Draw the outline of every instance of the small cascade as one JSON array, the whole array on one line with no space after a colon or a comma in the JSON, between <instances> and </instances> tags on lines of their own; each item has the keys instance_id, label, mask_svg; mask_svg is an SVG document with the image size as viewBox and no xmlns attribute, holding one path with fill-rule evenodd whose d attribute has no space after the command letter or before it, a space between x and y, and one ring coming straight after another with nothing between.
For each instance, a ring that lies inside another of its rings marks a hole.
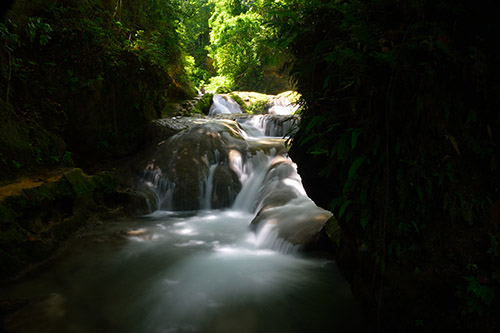
<instances>
[{"instance_id":1,"label":"small cascade","mask_svg":"<svg viewBox=\"0 0 500 333\"><path fill-rule=\"evenodd\" d=\"M235 114L242 113L242 110L239 104L230 97L226 95L221 95L217 94L213 96L213 102L209 110L209 116L213 116L219 114Z\"/></svg>"},{"instance_id":2,"label":"small cascade","mask_svg":"<svg viewBox=\"0 0 500 333\"><path fill-rule=\"evenodd\" d=\"M267 248L275 250L281 253L290 254L294 254L298 252L301 246L296 246L280 237L276 223L270 222L263 225L257 233L255 237L255 243L258 248Z\"/></svg>"},{"instance_id":3,"label":"small cascade","mask_svg":"<svg viewBox=\"0 0 500 333\"><path fill-rule=\"evenodd\" d=\"M200 186L202 186L203 190L201 193L200 201L201 205L201 209L206 210L210 209L212 200L214 184L214 178L215 172L219 164L219 158L220 154L218 150L215 150L215 159L214 163L209 166L207 176L204 181ZM207 161L208 159L206 156L205 158Z\"/></svg>"},{"instance_id":4,"label":"small cascade","mask_svg":"<svg viewBox=\"0 0 500 333\"><path fill-rule=\"evenodd\" d=\"M267 112L268 114L279 115L291 115L297 112L301 105L297 104L291 103L288 98L284 97L280 97L278 96L275 98L271 98L268 103Z\"/></svg>"},{"instance_id":5,"label":"small cascade","mask_svg":"<svg viewBox=\"0 0 500 333\"><path fill-rule=\"evenodd\" d=\"M25 280L0 287L0 293L10 300L27 300L27 305L10 314L4 330L10 332L235 332L366 332L365 321L350 292L349 286L331 260L293 254L315 244L321 228L332 214L318 207L307 197L295 164L288 158L283 139L260 137L247 130L252 122L241 127L235 120L182 118L183 128L172 135L152 142L150 149L137 159L136 170L142 170L140 183L133 190L147 198L154 212L149 215L101 223L98 228L88 228L82 237L74 238L63 254L54 259L54 266L27 275ZM157 122L155 132L163 135L162 122Z\"/></svg>"},{"instance_id":6,"label":"small cascade","mask_svg":"<svg viewBox=\"0 0 500 333\"><path fill-rule=\"evenodd\" d=\"M331 213L319 208L307 197L294 163L288 158L283 139L273 138L285 135L297 120L294 116L261 115L250 117L238 117L234 120L226 119L215 119L195 120L189 128L178 133L159 145L156 154L148 164L143 176L144 183L157 194L157 206L161 210L185 211L190 210L207 210L224 208L252 214L251 228L257 232L256 246L278 250L282 252L293 252L303 244L312 242ZM288 225L293 225L296 230L300 230L299 235L289 229Z\"/></svg>"},{"instance_id":7,"label":"small cascade","mask_svg":"<svg viewBox=\"0 0 500 333\"><path fill-rule=\"evenodd\" d=\"M269 115L256 115L251 117L239 118L236 120L250 137L287 137L293 134L294 129L298 126L298 116Z\"/></svg>"},{"instance_id":8,"label":"small cascade","mask_svg":"<svg viewBox=\"0 0 500 333\"><path fill-rule=\"evenodd\" d=\"M272 155L270 156L266 155L263 151L258 151L257 154L248 159L247 163L245 163L240 175L240 179L244 179L242 190L238 195L232 207L234 209L254 213L259 203L258 200L259 193L263 185L263 183L272 160Z\"/></svg>"}]
</instances>

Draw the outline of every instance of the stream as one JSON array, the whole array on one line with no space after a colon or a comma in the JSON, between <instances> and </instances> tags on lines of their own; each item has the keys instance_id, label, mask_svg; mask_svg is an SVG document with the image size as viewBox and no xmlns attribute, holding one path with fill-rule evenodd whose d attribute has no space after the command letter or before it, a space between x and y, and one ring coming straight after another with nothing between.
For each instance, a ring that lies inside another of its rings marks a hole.
<instances>
[{"instance_id":1,"label":"stream","mask_svg":"<svg viewBox=\"0 0 500 333\"><path fill-rule=\"evenodd\" d=\"M283 137L293 128L292 117L281 116L247 116L234 119L193 119L189 127L155 146L154 152L147 152L137 183L148 193L149 215L99 223L69 242L64 252L52 262L1 290L4 298L26 300L28 304L6 321L7 332L312 332L357 332L366 331L361 310L351 294L349 286L338 270L334 260L326 256L315 256L301 251L313 241L322 225L332 214L318 207L306 196L294 163L287 156Z\"/></svg>"}]
</instances>

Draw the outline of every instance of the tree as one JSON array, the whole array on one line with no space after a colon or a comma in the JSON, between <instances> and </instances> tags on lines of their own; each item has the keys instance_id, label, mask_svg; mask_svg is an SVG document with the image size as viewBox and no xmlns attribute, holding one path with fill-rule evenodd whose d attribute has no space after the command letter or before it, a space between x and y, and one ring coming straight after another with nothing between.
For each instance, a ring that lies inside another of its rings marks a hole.
<instances>
[{"instance_id":1,"label":"tree","mask_svg":"<svg viewBox=\"0 0 500 333\"><path fill-rule=\"evenodd\" d=\"M261 44L264 37L264 31L261 27L262 18L259 14L251 12L240 14L236 16L232 16L227 12L223 11L215 13L210 22L212 27L211 36L210 54L214 60L214 65L217 70L219 75L224 76L229 80L230 84L236 87L254 88L258 84L262 74L262 55L260 52Z\"/></svg>"}]
</instances>

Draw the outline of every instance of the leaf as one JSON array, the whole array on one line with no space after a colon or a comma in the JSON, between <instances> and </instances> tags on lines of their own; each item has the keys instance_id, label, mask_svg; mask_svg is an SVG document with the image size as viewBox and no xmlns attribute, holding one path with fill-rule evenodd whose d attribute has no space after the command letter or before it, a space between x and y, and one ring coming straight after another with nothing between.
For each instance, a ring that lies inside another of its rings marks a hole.
<instances>
[{"instance_id":1,"label":"leaf","mask_svg":"<svg viewBox=\"0 0 500 333\"><path fill-rule=\"evenodd\" d=\"M351 202L351 200L346 200L348 201L345 201L342 205L339 210L339 214L338 218L340 219L343 215L346 209L349 205Z\"/></svg>"},{"instance_id":2,"label":"leaf","mask_svg":"<svg viewBox=\"0 0 500 333\"><path fill-rule=\"evenodd\" d=\"M327 150L323 148L318 148L310 152L309 153L309 154L314 155L323 155L328 154L328 150Z\"/></svg>"},{"instance_id":3,"label":"leaf","mask_svg":"<svg viewBox=\"0 0 500 333\"><path fill-rule=\"evenodd\" d=\"M337 148L338 160L342 162L346 159L347 155L348 154L344 155L346 143L346 135L342 135L342 136L337 142L338 150Z\"/></svg>"},{"instance_id":4,"label":"leaf","mask_svg":"<svg viewBox=\"0 0 500 333\"><path fill-rule=\"evenodd\" d=\"M354 149L356 146L357 141L359 137L363 130L361 129L355 129L352 131L351 142L351 147L354 151Z\"/></svg>"},{"instance_id":5,"label":"leaf","mask_svg":"<svg viewBox=\"0 0 500 333\"><path fill-rule=\"evenodd\" d=\"M452 136L445 135L445 138L449 140L451 143L454 149L460 157L460 155L461 155L459 150L458 145L454 137Z\"/></svg>"},{"instance_id":6,"label":"leaf","mask_svg":"<svg viewBox=\"0 0 500 333\"><path fill-rule=\"evenodd\" d=\"M309 133L315 126L324 120L324 117L322 116L316 116L312 118L311 121L308 122L305 129L305 133Z\"/></svg>"},{"instance_id":7,"label":"leaf","mask_svg":"<svg viewBox=\"0 0 500 333\"><path fill-rule=\"evenodd\" d=\"M334 211L340 203L342 201L342 197L338 197L330 201L329 206L328 204L328 209L332 211Z\"/></svg>"},{"instance_id":8,"label":"leaf","mask_svg":"<svg viewBox=\"0 0 500 333\"><path fill-rule=\"evenodd\" d=\"M351 165L348 175L348 178L352 178L355 174L358 168L363 164L366 159L364 156L360 156L362 157L357 157Z\"/></svg>"},{"instance_id":9,"label":"leaf","mask_svg":"<svg viewBox=\"0 0 500 333\"><path fill-rule=\"evenodd\" d=\"M421 232L420 231L420 229L417 223L413 220L411 222L413 226L417 233Z\"/></svg>"},{"instance_id":10,"label":"leaf","mask_svg":"<svg viewBox=\"0 0 500 333\"><path fill-rule=\"evenodd\" d=\"M369 220L368 216L363 216L362 218L361 216L360 223L363 229L365 229L369 222Z\"/></svg>"}]
</instances>

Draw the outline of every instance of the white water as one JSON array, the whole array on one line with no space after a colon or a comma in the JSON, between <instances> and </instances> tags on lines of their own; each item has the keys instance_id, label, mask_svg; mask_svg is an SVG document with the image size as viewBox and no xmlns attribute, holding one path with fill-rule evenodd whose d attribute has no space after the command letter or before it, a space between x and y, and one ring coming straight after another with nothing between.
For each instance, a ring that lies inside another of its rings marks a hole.
<instances>
[{"instance_id":1,"label":"white water","mask_svg":"<svg viewBox=\"0 0 500 333\"><path fill-rule=\"evenodd\" d=\"M245 132L247 140L253 137L289 137L293 132L294 128L297 124L297 118L292 116L286 116L274 115L268 114L270 115L258 115L237 119L238 123L241 125Z\"/></svg>"},{"instance_id":2,"label":"white water","mask_svg":"<svg viewBox=\"0 0 500 333\"><path fill-rule=\"evenodd\" d=\"M286 99L273 99L269 108L268 111L269 114L284 115L290 115L296 112L300 107L300 105L296 104L292 104L289 100L285 98Z\"/></svg>"},{"instance_id":3,"label":"white water","mask_svg":"<svg viewBox=\"0 0 500 333\"><path fill-rule=\"evenodd\" d=\"M315 212L315 206L306 195L294 165L272 148L266 155L262 150L244 157L237 150L229 150L228 161L244 186L230 208L218 210L210 209L215 168L222 162L218 154L208 169L201 194L202 210L190 212L177 212L159 210L147 216L100 224L72 242L63 255L51 265L20 281L1 289L3 298L30 300L29 304L9 319L6 332L218 332L245 333L308 332L366 332L360 310L354 301L348 285L339 273L333 260L302 256L296 252L297 247L281 239L276 229L281 224L290 222L293 229L300 229L301 222ZM249 231L249 225L267 195L285 187L297 197L287 204L267 211L268 216L257 234ZM165 197L159 207L168 207L173 192L172 184L160 182ZM159 173L156 180L162 179Z\"/></svg>"},{"instance_id":4,"label":"white water","mask_svg":"<svg viewBox=\"0 0 500 333\"><path fill-rule=\"evenodd\" d=\"M50 267L4 290L5 296L18 299L31 299L31 304L13 317L8 326L8 332L259 332L355 332L361 329L359 310L352 299L348 285L339 274L333 261L282 254L276 251L257 248L258 239L248 230L251 214L233 210L200 212L190 216L160 211L146 217L115 222L94 230L83 238L74 241L63 256Z\"/></svg>"},{"instance_id":5,"label":"white water","mask_svg":"<svg viewBox=\"0 0 500 333\"><path fill-rule=\"evenodd\" d=\"M219 95L218 93L213 96L213 102L210 108L209 113L209 117L217 114L223 114L242 113L242 110L238 103L228 96Z\"/></svg>"}]
</instances>

